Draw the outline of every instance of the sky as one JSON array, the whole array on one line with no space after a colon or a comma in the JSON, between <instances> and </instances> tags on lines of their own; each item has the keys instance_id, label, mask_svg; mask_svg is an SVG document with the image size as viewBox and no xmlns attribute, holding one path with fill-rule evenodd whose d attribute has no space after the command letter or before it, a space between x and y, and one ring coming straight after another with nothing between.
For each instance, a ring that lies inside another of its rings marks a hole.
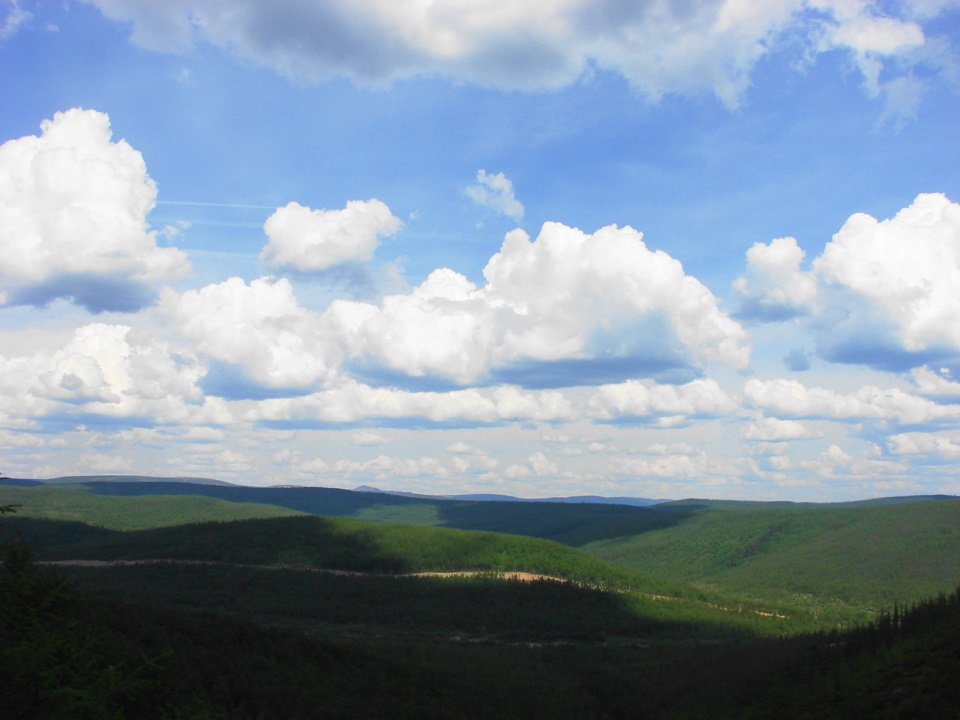
<instances>
[{"instance_id":1,"label":"sky","mask_svg":"<svg viewBox=\"0 0 960 720\"><path fill-rule=\"evenodd\" d=\"M0 470L9 477L115 474L204 477L251 485L371 486L428 494L499 493L528 497L585 495L833 501L960 490L960 0L683 0L273 0L0 0Z\"/></svg>"}]
</instances>

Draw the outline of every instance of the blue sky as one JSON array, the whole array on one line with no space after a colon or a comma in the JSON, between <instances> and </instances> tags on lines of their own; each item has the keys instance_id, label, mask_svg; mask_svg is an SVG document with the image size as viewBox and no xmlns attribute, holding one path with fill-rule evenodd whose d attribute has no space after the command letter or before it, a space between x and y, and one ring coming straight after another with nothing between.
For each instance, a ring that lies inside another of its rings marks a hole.
<instances>
[{"instance_id":1,"label":"blue sky","mask_svg":"<svg viewBox=\"0 0 960 720\"><path fill-rule=\"evenodd\" d=\"M913 493L960 493L960 73L960 2L831 0L513 3L505 0L217 2L213 0L42 2L0 1L0 467L9 476L123 473L212 477L251 484L372 485L416 492L836 500Z\"/></svg>"}]
</instances>

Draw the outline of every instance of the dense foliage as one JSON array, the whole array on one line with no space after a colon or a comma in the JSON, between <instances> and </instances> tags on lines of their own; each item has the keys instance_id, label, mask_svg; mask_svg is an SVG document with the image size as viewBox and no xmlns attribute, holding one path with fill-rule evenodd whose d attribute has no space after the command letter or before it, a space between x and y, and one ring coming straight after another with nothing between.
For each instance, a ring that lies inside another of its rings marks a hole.
<instances>
[{"instance_id":1,"label":"dense foliage","mask_svg":"<svg viewBox=\"0 0 960 720\"><path fill-rule=\"evenodd\" d=\"M960 578L960 498L860 506L822 506L783 508L759 508L750 506L730 510L698 509L676 524L637 535L594 542L582 548L601 558L650 575L691 583L700 588L729 595L804 606L818 611L826 622L842 622L846 618L864 621L895 602L914 601L953 586Z\"/></svg>"},{"instance_id":2,"label":"dense foliage","mask_svg":"<svg viewBox=\"0 0 960 720\"><path fill-rule=\"evenodd\" d=\"M496 531L550 539L583 549L603 560L657 579L655 592L733 598L735 602L784 614L812 614L824 627L870 620L880 608L934 594L960 579L960 500L953 498L898 498L860 503L828 505L691 500L644 508L579 504L450 501L320 488L260 488L165 482L101 482L82 485L6 489L22 507L20 513L37 517L78 518L117 529L158 527L196 520L221 520L300 512L422 525ZM388 565L394 561L382 554L376 561Z\"/></svg>"},{"instance_id":3,"label":"dense foliage","mask_svg":"<svg viewBox=\"0 0 960 720\"><path fill-rule=\"evenodd\" d=\"M303 516L282 518L193 524L127 532L95 530L74 526L75 541L64 534L64 528L36 521L24 523L35 543L44 548L44 559L70 558L127 559L156 558L206 560L230 563L288 565L383 573L471 570L509 571L515 570L561 577L586 583L623 585L648 581L637 573L602 562L585 553L558 543L501 533L464 531L436 527L366 522L354 519ZM57 533L56 542L44 534Z\"/></svg>"},{"instance_id":4,"label":"dense foliage","mask_svg":"<svg viewBox=\"0 0 960 720\"><path fill-rule=\"evenodd\" d=\"M81 496L86 495L112 502L117 499L150 499L149 503L133 503L137 511L133 515L143 528L169 524L164 503L183 496L213 499L240 505L245 504L268 506L329 517L351 517L371 521L444 526L462 529L494 531L542 538L577 546L595 539L628 535L676 522L687 513L682 509L665 515L652 509L618 505L564 504L545 502L469 501L445 500L314 487L291 487L271 488L193 484L174 482L91 482L84 484L23 489L24 514L55 519L84 519L93 522L90 512L98 512L97 506ZM96 522L117 529L132 529L127 518L111 517ZM48 502L58 502L63 512L73 511L73 515L46 515ZM27 501L36 489L44 490L35 498L36 506ZM235 519L210 517L194 519Z\"/></svg>"},{"instance_id":5,"label":"dense foliage","mask_svg":"<svg viewBox=\"0 0 960 720\"><path fill-rule=\"evenodd\" d=\"M517 642L508 635L478 643L459 637L403 637L403 623L389 636L341 634L336 640L289 629L269 628L209 611L177 611L146 604L97 600L27 566L6 565L0 575L4 612L0 626L0 681L5 689L4 716L15 718L430 718L743 718L952 717L960 700L955 680L960 664L960 595L956 593L883 615L877 622L846 632L800 636L784 640L696 638L679 626L670 641L611 644L585 638L559 643ZM568 605L549 583L532 587L534 601ZM396 605L406 611L419 602L408 598ZM491 598L482 592L472 602L479 608ZM247 586L245 594L257 594L266 585ZM495 613L487 612L485 622L499 623Z\"/></svg>"},{"instance_id":6,"label":"dense foliage","mask_svg":"<svg viewBox=\"0 0 960 720\"><path fill-rule=\"evenodd\" d=\"M332 494L346 514L416 520L421 526L311 516L187 524L124 532L80 523L18 518L16 531L2 536L4 563L0 576L0 686L7 688L3 715L18 718L422 718L743 718L952 717L960 705L960 591L936 594L956 584L957 500L942 499L880 507L778 507L736 504L682 503L659 509L564 506L518 503L444 503L337 491ZM98 495L79 488L5 488L3 501L39 515L65 500L77 518L87 510L105 525L139 527L167 525L182 512L190 519L276 512L278 508L209 495L185 496L183 484L166 495ZM528 512L525 534L564 538L623 564L618 567L556 542L492 532L464 532L431 524L516 528ZM159 562L85 567L34 565L33 545L42 560L77 558ZM520 569L573 581L506 582L497 573ZM472 576L414 577L411 572L481 570ZM883 602L912 582L907 605ZM852 624L857 608L873 621Z\"/></svg>"},{"instance_id":7,"label":"dense foliage","mask_svg":"<svg viewBox=\"0 0 960 720\"><path fill-rule=\"evenodd\" d=\"M146 494L134 496L114 496L90 492L85 485L37 485L26 487L7 486L3 488L3 497L18 504L19 515L57 520L74 520L119 530L129 530L178 525L193 522L214 520L223 521L252 518L265 518L295 515L298 511L276 505L240 502L193 494Z\"/></svg>"}]
</instances>

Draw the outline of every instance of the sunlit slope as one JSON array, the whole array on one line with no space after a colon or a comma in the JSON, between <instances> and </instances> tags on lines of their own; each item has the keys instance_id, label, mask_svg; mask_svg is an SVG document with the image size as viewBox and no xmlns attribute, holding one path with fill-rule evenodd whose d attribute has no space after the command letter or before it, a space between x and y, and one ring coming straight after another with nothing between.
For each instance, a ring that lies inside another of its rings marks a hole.
<instances>
[{"instance_id":1,"label":"sunlit slope","mask_svg":"<svg viewBox=\"0 0 960 720\"><path fill-rule=\"evenodd\" d=\"M298 511L277 505L251 502L236 502L211 496L182 493L164 495L148 494L133 496L116 496L90 492L85 485L45 485L22 487L0 485L0 501L19 505L18 512L19 516L83 522L119 530L128 530L167 526L204 521L225 521L253 518L270 518L302 514ZM197 486L183 486L185 490Z\"/></svg>"},{"instance_id":2,"label":"sunlit slope","mask_svg":"<svg viewBox=\"0 0 960 720\"><path fill-rule=\"evenodd\" d=\"M913 498L840 505L800 505L691 500L649 508L525 502L453 501L321 488L262 488L154 482L116 482L54 487L2 488L2 502L22 502L21 515L77 519L117 529L158 527L192 521L305 513L387 522L510 533L548 539L582 549L603 560L672 583L778 607L803 607L838 619L870 617L876 609L950 590L960 579L960 500L953 498L921 499Z\"/></svg>"},{"instance_id":3,"label":"sunlit slope","mask_svg":"<svg viewBox=\"0 0 960 720\"><path fill-rule=\"evenodd\" d=\"M40 548L42 560L73 559L121 560L162 559L329 569L370 573L398 573L476 571L521 571L592 584L616 586L650 586L654 582L631 570L613 566L579 550L555 542L507 534L388 523L376 523L347 518L307 516L202 523L124 532L73 524L68 527L25 518L19 521L24 533Z\"/></svg>"},{"instance_id":4,"label":"sunlit slope","mask_svg":"<svg viewBox=\"0 0 960 720\"><path fill-rule=\"evenodd\" d=\"M837 507L827 505L790 508L707 509L688 512L678 523L632 536L600 540L586 544L582 548L605 560L647 573L742 596L841 602L875 607L890 606L894 601L915 600L952 589L960 579L960 499L942 499L907 503Z\"/></svg>"},{"instance_id":5,"label":"sunlit slope","mask_svg":"<svg viewBox=\"0 0 960 720\"><path fill-rule=\"evenodd\" d=\"M612 566L580 550L549 541L513 535L312 516L197 524L124 532L71 523L29 519L18 520L25 538L39 548L39 559L84 582L93 591L163 605L200 608L263 619L272 624L299 624L293 619L311 616L310 631L342 623L377 626L403 620L409 632L421 632L420 624L434 631L497 626L500 632L519 632L524 624L507 617L511 604L522 603L525 617L550 616L551 633L560 633L568 622L571 632L636 634L655 625L659 638L715 637L741 631L751 634L777 634L816 627L813 616L760 604L739 607L674 582L648 577L624 567ZM518 571L529 581L545 580L551 588L539 590L503 587ZM456 620L450 606L475 618L469 622ZM386 615L383 604L386 597L394 598ZM113 561L85 566L75 561ZM494 623L494 614L505 615Z\"/></svg>"},{"instance_id":6,"label":"sunlit slope","mask_svg":"<svg viewBox=\"0 0 960 720\"><path fill-rule=\"evenodd\" d=\"M327 488L301 487L267 488L162 482L94 482L67 486L16 488L23 503L22 515L58 517L46 514L45 506L25 501L33 492L56 501L64 511L60 518L92 522L119 529L147 528L170 524L163 513L165 499L189 496L195 500L183 500L184 508L202 498L219 500L240 505L272 505L286 510L277 514L307 513L332 517L350 517L372 521L441 526L463 529L501 532L543 538L577 547L595 539L633 535L664 524L676 522L686 511L665 515L650 508L610 505L525 502L460 501L397 496L383 493L369 493ZM131 507L131 512L108 515L104 508L114 506L118 508ZM191 520L228 519L214 516L203 517L201 507ZM267 517L258 510L248 516ZM125 506L127 500L137 502Z\"/></svg>"}]
</instances>

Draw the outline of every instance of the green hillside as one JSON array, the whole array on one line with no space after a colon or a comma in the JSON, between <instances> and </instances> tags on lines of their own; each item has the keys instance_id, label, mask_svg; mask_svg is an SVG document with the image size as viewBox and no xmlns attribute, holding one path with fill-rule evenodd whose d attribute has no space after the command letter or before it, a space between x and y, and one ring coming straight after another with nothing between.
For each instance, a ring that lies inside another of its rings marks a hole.
<instances>
[{"instance_id":1,"label":"green hillside","mask_svg":"<svg viewBox=\"0 0 960 720\"><path fill-rule=\"evenodd\" d=\"M350 517L372 521L443 526L462 529L483 530L538 537L577 546L596 539L634 534L678 520L686 512L660 513L651 508L615 505L565 504L544 502L466 501L418 498L317 487L262 488L258 487L204 485L175 482L132 482L110 481L51 487L19 488L23 499L40 490L64 504L81 502L81 498L66 493L82 493L101 498L155 498L157 512L162 512L162 498L189 496L219 500L237 504L270 505L298 512L333 517ZM142 528L160 526L164 518L152 516L148 507L134 513ZM37 516L29 504L25 503L21 514ZM77 513L96 511L96 507L84 504ZM78 516L63 519L83 519Z\"/></svg>"},{"instance_id":2,"label":"green hillside","mask_svg":"<svg viewBox=\"0 0 960 720\"><path fill-rule=\"evenodd\" d=\"M555 577L590 585L655 588L659 592L681 591L680 584L657 582L628 569L607 564L582 551L550 541L507 534L313 516L202 523L125 532L87 526L75 523L65 524L22 518L16 522L24 536L39 549L41 560L85 559L110 560L160 559L324 569L370 573L408 573L474 571L519 571Z\"/></svg>"},{"instance_id":3,"label":"green hillside","mask_svg":"<svg viewBox=\"0 0 960 720\"><path fill-rule=\"evenodd\" d=\"M0 617L0 682L7 690L4 709L13 718L95 717L204 718L423 718L743 718L952 717L960 700L954 679L960 666L960 600L956 593L880 616L877 622L848 632L765 639L704 617L685 619L677 613L684 604L554 582L504 583L486 577L446 579L332 574L247 567L162 564L64 569L80 590L21 561L15 544L5 543L0 585L5 611ZM105 542L116 532L66 523L28 521L36 533L48 527L47 537Z\"/></svg>"},{"instance_id":4,"label":"green hillside","mask_svg":"<svg viewBox=\"0 0 960 720\"><path fill-rule=\"evenodd\" d=\"M199 524L123 532L70 523L23 518L16 521L23 538L37 548L40 561L53 564L79 560L118 561L123 564L89 567L58 566L58 570L86 583L97 593L113 590L117 597L135 597L185 607L204 607L211 597L218 611L240 603L245 609L239 614L270 618L276 623L287 617L301 617L354 596L346 605L357 614L350 622L381 621L382 597L398 590L397 577L412 581L404 598L422 608L426 597L436 597L437 608L461 607L476 615L469 598L481 584L503 588L502 575L518 572L562 582L566 589L549 591L569 600L577 587L598 603L612 602L636 622L679 623L710 633L744 630L753 634L776 634L818 627L811 613L760 603L732 605L719 596L707 596L680 583L644 576L628 569L607 564L582 551L549 541L506 534L359 521L350 518L296 517ZM563 601L532 606L531 615L565 614ZM598 632L592 622L574 621L575 632ZM416 577L424 572L441 574L441 590L431 590L436 577ZM264 599L265 589L251 596L243 587L271 588L270 600ZM607 618L609 612L597 612L597 618ZM509 596L520 591L496 590ZM225 590L233 584L238 588L236 593ZM438 618L450 610L431 614Z\"/></svg>"},{"instance_id":5,"label":"green hillside","mask_svg":"<svg viewBox=\"0 0 960 720\"><path fill-rule=\"evenodd\" d=\"M960 580L960 498L861 506L816 506L785 508L696 510L675 524L636 535L590 542L582 548L602 559L649 574L688 583L704 589L746 597L760 597L801 604L858 608L871 612L899 601L912 601L950 589Z\"/></svg>"},{"instance_id":6,"label":"green hillside","mask_svg":"<svg viewBox=\"0 0 960 720\"><path fill-rule=\"evenodd\" d=\"M0 486L0 501L20 505L18 512L20 516L62 520L73 520L120 530L128 530L177 525L211 520L224 521L253 518L269 518L302 514L301 511L275 505L249 502L236 502L209 496L182 493L164 495L148 494L129 496L98 494L81 484L41 485L29 487ZM197 486L185 484L184 490Z\"/></svg>"},{"instance_id":7,"label":"green hillside","mask_svg":"<svg viewBox=\"0 0 960 720\"><path fill-rule=\"evenodd\" d=\"M97 517L101 525L23 516L6 517L0 584L5 610L0 619L0 683L19 690L6 703L16 717L312 717L320 705L328 717L601 718L942 717L956 709L960 602L956 587L960 500L936 499L835 506L684 502L658 508L563 506L559 512L525 503L451 503L337 492L285 495L285 507L251 501L258 493L219 497L185 484L160 494L129 490L120 482L121 495L95 486L2 488L0 504L21 502L26 513ZM532 506L526 532L577 539L582 549L535 537L439 526L453 522L515 528ZM17 538L33 545L41 563L86 559L114 564L41 564L31 568ZM322 517L303 510L320 505L379 518ZM236 511L302 514L222 521ZM558 580L505 581L508 571L523 571ZM178 516L215 514L221 521L172 524ZM382 521L390 516L421 519L421 525ZM902 602L929 599L909 609Z\"/></svg>"},{"instance_id":8,"label":"green hillside","mask_svg":"<svg viewBox=\"0 0 960 720\"><path fill-rule=\"evenodd\" d=\"M34 487L3 487L1 500L22 503L21 515L83 520L115 529L149 528L210 519L223 520L302 513L371 521L499 532L551 540L584 550L603 561L655 578L662 587L685 587L687 596L697 589L707 597L733 598L733 602L816 614L825 626L867 620L895 601L911 601L952 588L960 578L960 498L897 498L831 505L692 500L647 507L605 505L436 500L321 488L261 488L165 482L117 482ZM384 539L384 547L400 546L413 535ZM439 544L432 557L438 562L442 555ZM385 553L376 562L391 563Z\"/></svg>"}]
</instances>

